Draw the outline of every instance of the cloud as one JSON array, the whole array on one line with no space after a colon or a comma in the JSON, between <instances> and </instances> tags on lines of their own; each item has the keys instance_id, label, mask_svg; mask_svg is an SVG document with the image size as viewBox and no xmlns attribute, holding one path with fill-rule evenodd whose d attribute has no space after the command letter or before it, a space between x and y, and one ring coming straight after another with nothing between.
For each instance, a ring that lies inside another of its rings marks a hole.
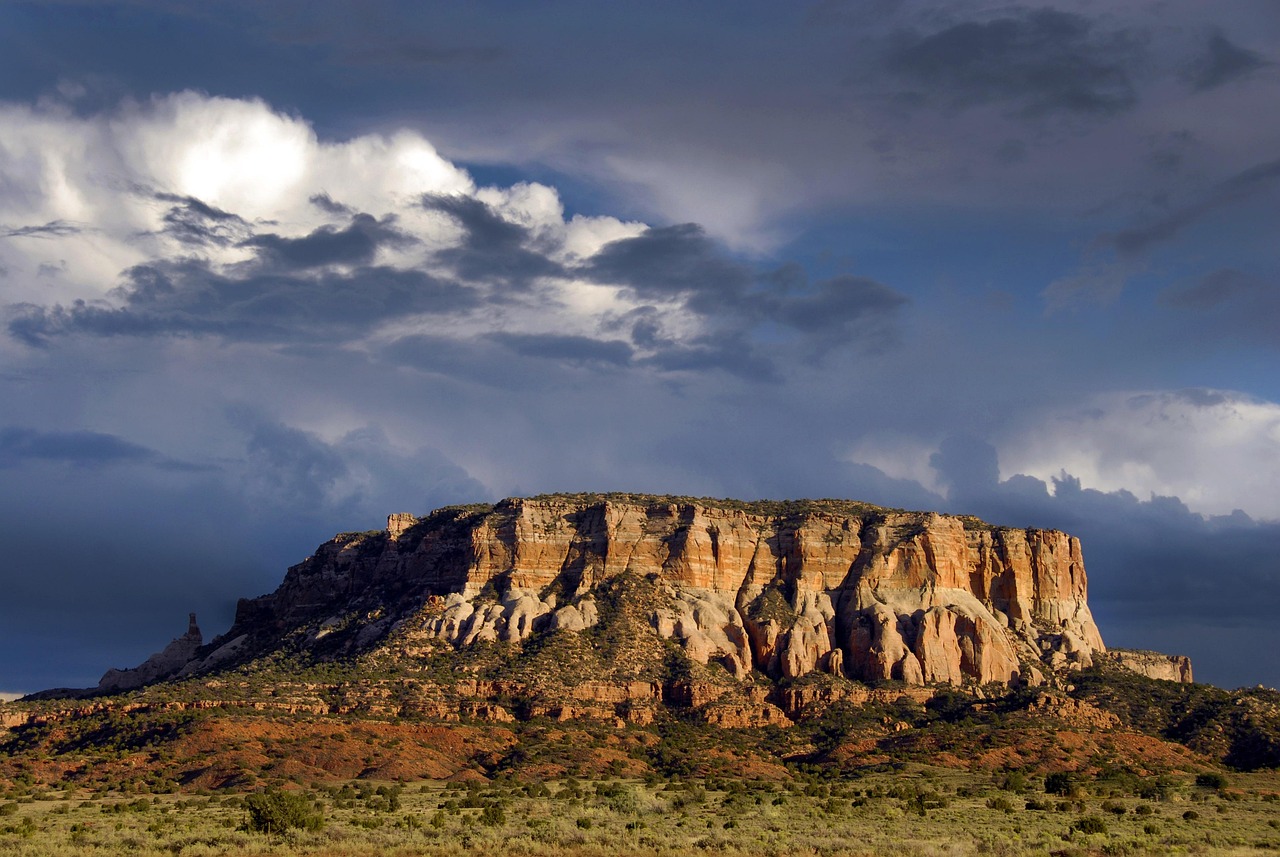
<instances>
[{"instance_id":1,"label":"cloud","mask_svg":"<svg viewBox=\"0 0 1280 857\"><path fill-rule=\"evenodd\" d=\"M55 220L44 224L19 227L0 226L0 237L10 238L31 237L64 237L79 234L83 231L82 227L60 220Z\"/></svg>"},{"instance_id":2,"label":"cloud","mask_svg":"<svg viewBox=\"0 0 1280 857\"><path fill-rule=\"evenodd\" d=\"M576 272L587 278L628 287L641 301L683 298L697 311L715 312L734 299L742 296L754 278L748 267L727 258L698 224L680 224L675 226L649 228L641 235L609 242Z\"/></svg>"},{"instance_id":3,"label":"cloud","mask_svg":"<svg viewBox=\"0 0 1280 857\"><path fill-rule=\"evenodd\" d=\"M1201 90L1214 89L1246 76L1270 64L1258 53L1241 47L1233 43L1218 29L1214 29L1208 36L1204 44L1204 52L1187 66L1184 73L1194 88Z\"/></svg>"},{"instance_id":4,"label":"cloud","mask_svg":"<svg viewBox=\"0 0 1280 857\"><path fill-rule=\"evenodd\" d=\"M894 335L889 323L899 309L908 305L910 300L895 290L870 278L845 275L820 282L808 292L799 294L784 293L764 302L768 316L806 335L814 336L825 345L861 339L869 343L881 338L891 341Z\"/></svg>"},{"instance_id":5,"label":"cloud","mask_svg":"<svg viewBox=\"0 0 1280 857\"><path fill-rule=\"evenodd\" d=\"M938 474L944 485L957 492L979 491L993 489L999 482L999 467L995 448L988 443L968 435L950 435L942 441L937 452L930 455L929 464Z\"/></svg>"},{"instance_id":6,"label":"cloud","mask_svg":"<svg viewBox=\"0 0 1280 857\"><path fill-rule=\"evenodd\" d=\"M1138 99L1131 73L1143 54L1140 38L1123 30L1104 33L1096 22L1080 14L1045 8L1015 11L987 21L964 21L930 34L905 37L886 55L886 68L923 87L905 96L927 102L940 97L958 107L998 102L1013 104L1022 116L1033 117L1056 113L1108 115L1131 109Z\"/></svg>"},{"instance_id":7,"label":"cloud","mask_svg":"<svg viewBox=\"0 0 1280 857\"><path fill-rule=\"evenodd\" d=\"M1240 507L1260 516L1280 520L1280 504L1272 487L1280 482L1280 405L1234 391L1196 389L1099 394L1081 402L1058 407L1024 418L1023 425L1010 426L1001 443L1004 459L1011 469L1047 480L1064 469L1100 490L1179 497L1199 513L1225 515Z\"/></svg>"},{"instance_id":8,"label":"cloud","mask_svg":"<svg viewBox=\"0 0 1280 857\"><path fill-rule=\"evenodd\" d=\"M522 356L564 361L573 364L591 363L624 366L631 362L633 350L629 344L620 340L601 340L583 336L547 334L523 334L496 332L487 337Z\"/></svg>"},{"instance_id":9,"label":"cloud","mask_svg":"<svg viewBox=\"0 0 1280 857\"><path fill-rule=\"evenodd\" d=\"M349 242L338 236L334 245L326 245L327 237L281 252L276 241L267 252L271 267L293 261L301 266L295 271L245 268L222 274L201 260L163 261L126 270L126 283L115 292L124 306L81 301L47 308L29 304L12 306L8 332L28 345L47 346L53 338L75 334L106 337L211 336L232 340L288 343L324 334L339 342L361 337L385 322L420 315L444 315L466 312L481 303L471 288L418 271L378 266L358 267L345 271L308 271L324 257L333 262L334 254L348 254L353 261L366 255L363 237Z\"/></svg>"},{"instance_id":10,"label":"cloud","mask_svg":"<svg viewBox=\"0 0 1280 857\"><path fill-rule=\"evenodd\" d=\"M245 238L251 231L250 225L237 215L219 209L193 197L161 192L153 194L158 201L174 203L163 216L163 232L184 244L198 246L227 246Z\"/></svg>"},{"instance_id":11,"label":"cloud","mask_svg":"<svg viewBox=\"0 0 1280 857\"><path fill-rule=\"evenodd\" d=\"M0 517L5 523L6 557L0 575L7 597L0 600L0 648L14 659L3 666L9 685L35 690L48 686L51 675L72 686L91 686L108 667L133 666L185 628L186 614L194 609L209 636L230 626L237 599L275 589L285 568L336 531L380 527L390 511L421 513L448 503L495 499L460 467L429 446L400 446L369 426L348 431L330 441L242 405L228 415L239 449L213 469L175 471L153 466L159 455L142 446L100 433L3 429L5 491L0 492Z\"/></svg>"},{"instance_id":12,"label":"cloud","mask_svg":"<svg viewBox=\"0 0 1280 857\"><path fill-rule=\"evenodd\" d=\"M527 247L532 233L525 226L504 217L480 199L456 195L426 195L422 200L423 209L445 213L463 227L464 235L459 243L435 252L436 259L448 266L459 276L468 281L495 282L526 289L535 278L562 275L562 268L545 255Z\"/></svg>"},{"instance_id":13,"label":"cloud","mask_svg":"<svg viewBox=\"0 0 1280 857\"><path fill-rule=\"evenodd\" d=\"M367 265L372 263L378 250L385 246L398 247L413 243L412 239L395 229L387 222L380 222L368 214L356 214L346 227L322 226L302 237L291 238L269 233L257 234L243 241L243 245L257 248L260 252L260 259L286 270L306 269L332 265Z\"/></svg>"},{"instance_id":14,"label":"cloud","mask_svg":"<svg viewBox=\"0 0 1280 857\"><path fill-rule=\"evenodd\" d=\"M1216 184L1196 200L1175 209L1151 223L1102 236L1099 243L1113 247L1121 256L1129 256L1148 251L1152 246L1172 240L1188 227L1221 209L1238 204L1262 192L1280 177L1280 158L1254 165Z\"/></svg>"},{"instance_id":15,"label":"cloud","mask_svg":"<svg viewBox=\"0 0 1280 857\"><path fill-rule=\"evenodd\" d=\"M435 497L487 497L490 493L468 473L432 447L405 449L391 442L378 426L361 426L329 441L312 432L275 420L248 406L229 407L227 419L246 436L246 454L240 476L242 489L252 505L278 515L283 509L330 519L367 520L400 510L422 513Z\"/></svg>"},{"instance_id":16,"label":"cloud","mask_svg":"<svg viewBox=\"0 0 1280 857\"><path fill-rule=\"evenodd\" d=\"M1177 334L1183 341L1196 343L1197 347L1222 343L1238 346L1245 343L1258 343L1272 348L1280 347L1280 285L1236 269L1227 268L1210 272L1189 283L1171 285L1162 290L1157 298L1158 303L1176 312L1179 320Z\"/></svg>"},{"instance_id":17,"label":"cloud","mask_svg":"<svg viewBox=\"0 0 1280 857\"><path fill-rule=\"evenodd\" d=\"M727 366L719 355L734 351L747 355L746 332L765 324L780 325L802 335L809 353L817 356L836 346L877 347L893 339L892 318L910 300L895 290L870 278L842 275L810 284L803 270L759 271L731 257L694 224L650 229L638 236L610 242L576 272L581 276L626 287L641 302L676 302L707 320L713 329L682 344L666 340L661 351L646 360L663 368ZM643 314L634 316L639 345L663 343L659 313L650 303L642 305ZM764 376L772 375L766 361L758 358L741 365L759 369Z\"/></svg>"},{"instance_id":18,"label":"cloud","mask_svg":"<svg viewBox=\"0 0 1280 857\"><path fill-rule=\"evenodd\" d=\"M754 384L775 383L782 379L777 363L769 356L768 349L758 346L741 333L730 331L693 337L683 342L668 340L654 343L649 354L639 360L639 364L653 366L665 372L686 373L700 373L708 371L720 371Z\"/></svg>"},{"instance_id":19,"label":"cloud","mask_svg":"<svg viewBox=\"0 0 1280 857\"><path fill-rule=\"evenodd\" d=\"M1200 192L1195 199L1183 205L1166 209L1162 215L1143 225L1098 235L1090 242L1079 270L1054 280L1041 293L1049 312L1086 304L1105 304L1115 300L1124 290L1130 278L1144 266L1146 256L1159 246L1173 242L1192 226L1224 210L1235 208L1268 191L1280 177L1280 158L1256 164L1229 177Z\"/></svg>"},{"instance_id":20,"label":"cloud","mask_svg":"<svg viewBox=\"0 0 1280 857\"><path fill-rule=\"evenodd\" d=\"M93 466L126 463L155 463L162 459L155 451L112 435L92 431L48 432L12 426L0 429L0 467L12 465L24 460L40 460L65 463L80 466Z\"/></svg>"}]
</instances>

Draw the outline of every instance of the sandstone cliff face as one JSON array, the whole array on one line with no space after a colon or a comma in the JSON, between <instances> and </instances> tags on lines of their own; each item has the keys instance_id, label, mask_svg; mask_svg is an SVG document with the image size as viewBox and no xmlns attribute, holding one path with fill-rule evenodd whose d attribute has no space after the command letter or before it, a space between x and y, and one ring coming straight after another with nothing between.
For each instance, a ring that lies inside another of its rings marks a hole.
<instances>
[{"instance_id":1,"label":"sandstone cliff face","mask_svg":"<svg viewBox=\"0 0 1280 857\"><path fill-rule=\"evenodd\" d=\"M1149 678L1184 683L1193 683L1191 661L1186 655L1167 655L1156 652L1118 649L1107 653L1109 659L1124 668Z\"/></svg>"},{"instance_id":2,"label":"sandstone cliff face","mask_svg":"<svg viewBox=\"0 0 1280 857\"><path fill-rule=\"evenodd\" d=\"M1087 585L1079 541L1059 531L995 529L972 519L890 510L840 501L764 504L589 495L506 500L492 507L441 510L422 520L393 514L384 533L339 536L291 570L276 593L240 603L235 626L183 669L184 674L205 672L275 638L290 637L318 650L357 651L393 635L405 651L497 641L520 643L547 632L581 633L601 620L600 587L627 576L648 580L659 594L647 616L655 647L671 639L695 662L720 664L739 680L758 672L775 679L793 679L815 671L862 680L900 680L909 684L1041 683L1048 674L1088 665L1105 648L1087 606Z\"/></svg>"}]
</instances>

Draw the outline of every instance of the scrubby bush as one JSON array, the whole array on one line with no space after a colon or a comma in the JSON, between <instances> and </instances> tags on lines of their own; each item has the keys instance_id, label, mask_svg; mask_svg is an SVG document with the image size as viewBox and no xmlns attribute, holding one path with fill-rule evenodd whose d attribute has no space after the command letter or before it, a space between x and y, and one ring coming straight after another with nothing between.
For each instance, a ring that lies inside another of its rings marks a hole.
<instances>
[{"instance_id":1,"label":"scrubby bush","mask_svg":"<svg viewBox=\"0 0 1280 857\"><path fill-rule=\"evenodd\" d=\"M1220 791L1228 786L1228 781L1224 774L1216 772L1207 772L1197 775L1196 780L1196 785L1202 787Z\"/></svg>"},{"instance_id":2,"label":"scrubby bush","mask_svg":"<svg viewBox=\"0 0 1280 857\"><path fill-rule=\"evenodd\" d=\"M323 827L323 816L310 800L301 794L285 792L275 789L246 796L244 803L248 814L246 825L249 830L269 834L279 834L291 829L318 830Z\"/></svg>"},{"instance_id":3,"label":"scrubby bush","mask_svg":"<svg viewBox=\"0 0 1280 857\"><path fill-rule=\"evenodd\" d=\"M1074 821L1071 826L1072 829L1084 834L1105 834L1107 830L1106 824L1102 818L1097 816L1087 816Z\"/></svg>"},{"instance_id":4,"label":"scrubby bush","mask_svg":"<svg viewBox=\"0 0 1280 857\"><path fill-rule=\"evenodd\" d=\"M1020 793L1027 791L1028 785L1025 775L1019 771L1012 771L1004 777L1000 785L1002 790Z\"/></svg>"},{"instance_id":5,"label":"scrubby bush","mask_svg":"<svg viewBox=\"0 0 1280 857\"><path fill-rule=\"evenodd\" d=\"M1118 816L1126 814L1127 808L1122 804L1114 801L1106 800L1101 805L1101 809L1106 812L1109 812Z\"/></svg>"}]
</instances>

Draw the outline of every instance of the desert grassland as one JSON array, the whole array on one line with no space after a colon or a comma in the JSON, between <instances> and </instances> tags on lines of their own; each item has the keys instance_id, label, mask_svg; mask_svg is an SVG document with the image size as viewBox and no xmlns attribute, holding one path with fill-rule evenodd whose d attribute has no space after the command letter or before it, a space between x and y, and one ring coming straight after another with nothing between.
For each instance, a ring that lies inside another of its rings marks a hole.
<instances>
[{"instance_id":1,"label":"desert grassland","mask_svg":"<svg viewBox=\"0 0 1280 857\"><path fill-rule=\"evenodd\" d=\"M680 855L706 853L737 855L923 855L1250 854L1280 849L1280 773L1231 774L1225 788L1195 784L1192 776L1169 776L1134 789L1132 781L1089 780L1072 784L1061 794L1045 794L1043 779L910 765L899 771L874 772L849 780L763 783L735 780L497 782L476 784L355 782L309 786L294 793L306 797L308 811L323 816L322 828L271 834L251 831L245 793L141 795L53 789L0 799L0 855L260 855L467 855Z\"/></svg>"}]
</instances>

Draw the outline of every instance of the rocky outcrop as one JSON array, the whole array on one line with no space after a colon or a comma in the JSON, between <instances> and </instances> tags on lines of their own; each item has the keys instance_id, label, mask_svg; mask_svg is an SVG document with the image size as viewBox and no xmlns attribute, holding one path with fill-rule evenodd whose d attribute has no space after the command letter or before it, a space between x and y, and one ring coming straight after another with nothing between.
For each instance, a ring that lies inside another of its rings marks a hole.
<instances>
[{"instance_id":1,"label":"rocky outcrop","mask_svg":"<svg viewBox=\"0 0 1280 857\"><path fill-rule=\"evenodd\" d=\"M897 680L911 684L1040 683L1057 672L1088 666L1104 646L1087 606L1087 584L1079 541L1059 531L994 528L971 518L892 510L846 501L747 503L629 495L574 495L505 500L494 506L446 508L421 519L393 514L384 533L340 535L290 571L276 593L240 603L234 627L184 667L183 675L204 672L287 638L321 653L352 654L395 638L404 651L427 652L434 646L468 647L484 642L522 644L547 633L581 633L601 622L600 587L623 577L649 581L656 593L647 615L654 646L672 640L692 662L720 665L737 680L761 673L775 680L792 680L816 671L867 681Z\"/></svg>"},{"instance_id":2,"label":"rocky outcrop","mask_svg":"<svg viewBox=\"0 0 1280 857\"><path fill-rule=\"evenodd\" d=\"M115 693L138 688L175 674L192 661L203 643L203 638L196 621L196 614L190 613L188 631L169 643L161 652L154 654L137 667L128 669L110 669L101 678L97 688L98 692Z\"/></svg>"},{"instance_id":3,"label":"rocky outcrop","mask_svg":"<svg viewBox=\"0 0 1280 857\"><path fill-rule=\"evenodd\" d=\"M1193 683L1191 660L1185 655L1167 655L1151 651L1113 649L1106 654L1109 659L1123 668L1150 678L1185 683Z\"/></svg>"}]
</instances>

